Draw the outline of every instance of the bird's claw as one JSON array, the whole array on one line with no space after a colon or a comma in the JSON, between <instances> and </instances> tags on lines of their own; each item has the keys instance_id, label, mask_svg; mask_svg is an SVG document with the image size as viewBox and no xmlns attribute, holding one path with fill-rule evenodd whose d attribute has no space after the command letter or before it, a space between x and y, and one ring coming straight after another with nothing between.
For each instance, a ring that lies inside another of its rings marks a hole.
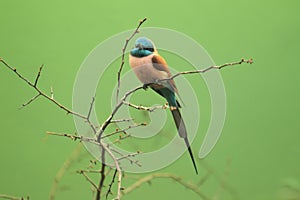
<instances>
[{"instance_id":1,"label":"bird's claw","mask_svg":"<svg viewBox=\"0 0 300 200\"><path fill-rule=\"evenodd\" d=\"M144 90L148 90L146 89L148 88L150 84L148 83L149 84L144 84L143 87Z\"/></svg>"}]
</instances>

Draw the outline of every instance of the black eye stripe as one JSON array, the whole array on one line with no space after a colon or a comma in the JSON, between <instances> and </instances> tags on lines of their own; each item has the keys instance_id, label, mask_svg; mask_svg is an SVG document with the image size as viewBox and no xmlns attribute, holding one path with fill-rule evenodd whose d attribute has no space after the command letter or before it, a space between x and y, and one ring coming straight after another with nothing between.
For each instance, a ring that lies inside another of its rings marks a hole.
<instances>
[{"instance_id":1,"label":"black eye stripe","mask_svg":"<svg viewBox=\"0 0 300 200\"><path fill-rule=\"evenodd\" d=\"M148 50L149 51L154 52L154 48L143 48L144 50Z\"/></svg>"}]
</instances>

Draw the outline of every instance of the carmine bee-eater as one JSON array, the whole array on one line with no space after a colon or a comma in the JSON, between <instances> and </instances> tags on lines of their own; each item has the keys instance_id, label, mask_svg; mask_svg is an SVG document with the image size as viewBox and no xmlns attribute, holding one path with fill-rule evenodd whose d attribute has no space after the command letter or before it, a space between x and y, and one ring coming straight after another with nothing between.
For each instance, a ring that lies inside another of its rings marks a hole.
<instances>
[{"instance_id":1,"label":"carmine bee-eater","mask_svg":"<svg viewBox=\"0 0 300 200\"><path fill-rule=\"evenodd\" d=\"M198 172L191 148L188 140L186 128L179 109L181 107L179 103L176 99L175 93L179 96L174 80L170 80L158 81L160 80L170 78L171 74L167 64L163 57L159 55L152 41L145 37L140 37L135 42L135 46L130 52L129 59L130 65L135 73L139 80L144 84L145 88L148 86L152 88L156 92L167 100L171 111L180 137L183 138L187 147L194 167L197 175Z\"/></svg>"}]
</instances>

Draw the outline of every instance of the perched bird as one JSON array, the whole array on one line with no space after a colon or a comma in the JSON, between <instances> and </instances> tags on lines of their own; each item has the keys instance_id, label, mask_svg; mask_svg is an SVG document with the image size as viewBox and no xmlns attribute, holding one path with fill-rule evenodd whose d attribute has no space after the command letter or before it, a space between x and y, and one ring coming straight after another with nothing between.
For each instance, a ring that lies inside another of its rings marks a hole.
<instances>
[{"instance_id":1,"label":"perched bird","mask_svg":"<svg viewBox=\"0 0 300 200\"><path fill-rule=\"evenodd\" d=\"M179 97L179 96L174 80L170 80L158 81L164 79L171 77L171 74L167 64L163 57L159 55L152 41L145 37L140 37L135 42L135 46L130 52L129 59L130 65L133 70L138 78L144 85L145 88L150 87L156 92L167 100L171 111L180 137L183 138L187 147L194 167L197 175L198 172L191 148L188 140L186 128L179 109L181 106L177 100L175 94Z\"/></svg>"}]
</instances>

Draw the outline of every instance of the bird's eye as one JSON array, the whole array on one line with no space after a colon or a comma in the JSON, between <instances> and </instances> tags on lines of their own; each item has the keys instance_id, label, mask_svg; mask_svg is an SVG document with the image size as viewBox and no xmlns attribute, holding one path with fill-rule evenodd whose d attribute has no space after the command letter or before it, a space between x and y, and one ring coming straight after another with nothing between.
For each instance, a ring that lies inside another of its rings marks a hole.
<instances>
[{"instance_id":1,"label":"bird's eye","mask_svg":"<svg viewBox=\"0 0 300 200\"><path fill-rule=\"evenodd\" d=\"M149 51L154 52L154 48L144 48L144 50L148 50Z\"/></svg>"}]
</instances>

